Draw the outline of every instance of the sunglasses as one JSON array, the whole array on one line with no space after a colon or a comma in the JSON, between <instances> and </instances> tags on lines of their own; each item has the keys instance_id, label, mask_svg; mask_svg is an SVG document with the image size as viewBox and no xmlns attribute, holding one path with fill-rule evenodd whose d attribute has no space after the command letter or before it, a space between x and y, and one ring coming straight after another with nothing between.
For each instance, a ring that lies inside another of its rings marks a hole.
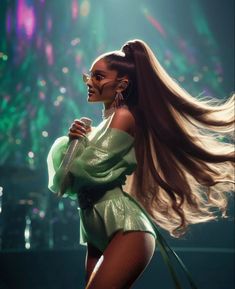
<instances>
[{"instance_id":1,"label":"sunglasses","mask_svg":"<svg viewBox=\"0 0 235 289\"><path fill-rule=\"evenodd\" d=\"M107 78L104 76L98 73L94 73L90 72L92 73L84 73L82 74L83 80L83 81L86 85L89 80L90 80L95 84L99 84L102 80L106 79L112 81L119 81L119 79L113 79Z\"/></svg>"}]
</instances>

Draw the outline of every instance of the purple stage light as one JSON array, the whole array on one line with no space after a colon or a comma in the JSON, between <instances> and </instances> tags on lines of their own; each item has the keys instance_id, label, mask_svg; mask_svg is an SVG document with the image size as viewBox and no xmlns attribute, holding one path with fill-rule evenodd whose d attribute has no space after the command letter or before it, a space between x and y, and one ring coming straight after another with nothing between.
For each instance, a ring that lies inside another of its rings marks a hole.
<instances>
[{"instance_id":1,"label":"purple stage light","mask_svg":"<svg viewBox=\"0 0 235 289\"><path fill-rule=\"evenodd\" d=\"M31 39L33 35L35 30L36 22L35 12L33 7L28 6L25 0L18 0L17 11L17 28L18 36L23 34L22 33L22 32L26 34L27 38Z\"/></svg>"},{"instance_id":2,"label":"purple stage light","mask_svg":"<svg viewBox=\"0 0 235 289\"><path fill-rule=\"evenodd\" d=\"M6 22L6 30L8 34L10 34L12 27L12 12L10 8L7 13Z\"/></svg>"},{"instance_id":3,"label":"purple stage light","mask_svg":"<svg viewBox=\"0 0 235 289\"><path fill-rule=\"evenodd\" d=\"M73 0L72 3L72 18L73 20L77 19L79 10L79 8L77 0Z\"/></svg>"},{"instance_id":4,"label":"purple stage light","mask_svg":"<svg viewBox=\"0 0 235 289\"><path fill-rule=\"evenodd\" d=\"M166 37L166 33L162 25L153 17L149 14L147 13L149 12L145 12L145 15L147 19L157 30L163 37Z\"/></svg>"},{"instance_id":5,"label":"purple stage light","mask_svg":"<svg viewBox=\"0 0 235 289\"><path fill-rule=\"evenodd\" d=\"M53 48L52 44L50 43L46 43L45 47L45 51L47 59L47 61L49 65L53 65L54 61Z\"/></svg>"}]
</instances>

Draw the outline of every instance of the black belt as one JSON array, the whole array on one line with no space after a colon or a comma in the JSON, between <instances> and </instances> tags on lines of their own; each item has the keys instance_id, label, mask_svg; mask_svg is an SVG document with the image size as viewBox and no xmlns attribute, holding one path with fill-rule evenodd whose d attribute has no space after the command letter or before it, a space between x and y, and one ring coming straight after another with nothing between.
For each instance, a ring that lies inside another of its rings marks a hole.
<instances>
[{"instance_id":1,"label":"black belt","mask_svg":"<svg viewBox=\"0 0 235 289\"><path fill-rule=\"evenodd\" d=\"M90 188L84 188L78 192L77 196L78 202L79 207L83 209L93 207L94 203L95 203L102 197L105 192L105 190L99 188L94 187Z\"/></svg>"},{"instance_id":2,"label":"black belt","mask_svg":"<svg viewBox=\"0 0 235 289\"><path fill-rule=\"evenodd\" d=\"M85 187L79 190L77 194L77 198L79 207L82 209L90 208L93 207L94 204L99 201L99 200L105 193L105 192L114 188L117 187L117 184L109 184L111 185L99 186L89 187Z\"/></svg>"}]
</instances>

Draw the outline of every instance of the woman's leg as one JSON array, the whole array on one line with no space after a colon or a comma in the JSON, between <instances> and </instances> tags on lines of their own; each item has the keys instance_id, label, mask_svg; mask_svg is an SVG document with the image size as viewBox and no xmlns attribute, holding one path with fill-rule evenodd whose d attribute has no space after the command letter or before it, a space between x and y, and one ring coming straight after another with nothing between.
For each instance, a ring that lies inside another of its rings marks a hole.
<instances>
[{"instance_id":1,"label":"woman's leg","mask_svg":"<svg viewBox=\"0 0 235 289\"><path fill-rule=\"evenodd\" d=\"M136 232L132 231L124 233L122 231L118 231L114 236L106 249L103 254L104 259L99 268L93 279L89 283L86 289L128 289L142 273L149 262L150 261L155 249L155 239L153 235L149 233L145 232Z\"/></svg>"},{"instance_id":2,"label":"woman's leg","mask_svg":"<svg viewBox=\"0 0 235 289\"><path fill-rule=\"evenodd\" d=\"M102 252L91 244L89 242L87 245L86 262L85 266L86 274L85 278L86 282L87 283L94 268L97 262L102 255Z\"/></svg>"}]
</instances>

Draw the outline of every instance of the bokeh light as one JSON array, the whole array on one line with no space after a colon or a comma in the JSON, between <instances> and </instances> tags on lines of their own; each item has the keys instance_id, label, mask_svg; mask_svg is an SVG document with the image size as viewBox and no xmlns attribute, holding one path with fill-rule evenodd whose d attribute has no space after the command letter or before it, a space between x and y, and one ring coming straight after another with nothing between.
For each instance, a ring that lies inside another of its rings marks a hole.
<instances>
[{"instance_id":1,"label":"bokeh light","mask_svg":"<svg viewBox=\"0 0 235 289\"><path fill-rule=\"evenodd\" d=\"M200 1L194 1L187 4L171 2L170 9L167 1L147 1L134 4L137 8L133 10L133 0L125 2L125 12L116 1L106 1L102 3L86 0L50 1L46 0L36 1L17 0L1 6L1 14L5 24L2 29L2 40L0 44L0 71L1 91L0 112L1 116L0 133L0 151L1 157L0 164L8 163L12 165L23 164L27 166L32 165L32 158L28 157L28 151L34 151L33 161L36 168L42 165L50 145L58 135L66 134L69 126L73 119L86 115L93 117L95 123L100 120L100 105L91 105L86 102L86 89L81 79L81 73L88 70L94 58L101 53L118 48L128 39L140 38L146 41L154 50L159 60L169 73L194 95L206 94L217 97L226 97L233 89L228 81L230 67L225 68L220 53L220 45L209 23L210 15L206 15L205 8ZM127 12L132 11L132 17L127 22ZM174 15L169 14L170 10L174 11ZM46 137L42 132L47 131ZM105 18L103 6L106 10ZM180 18L185 15L184 21Z\"/></svg>"}]
</instances>

